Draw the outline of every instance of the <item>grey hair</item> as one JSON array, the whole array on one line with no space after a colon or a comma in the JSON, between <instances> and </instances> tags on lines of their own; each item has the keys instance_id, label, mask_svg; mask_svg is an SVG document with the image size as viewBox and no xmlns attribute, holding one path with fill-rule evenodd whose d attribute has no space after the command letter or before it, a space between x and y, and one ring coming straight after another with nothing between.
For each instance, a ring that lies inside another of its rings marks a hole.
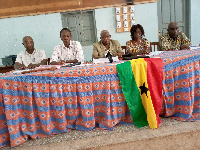
<instances>
[{"instance_id":1,"label":"grey hair","mask_svg":"<svg viewBox=\"0 0 200 150\"><path fill-rule=\"evenodd\" d=\"M27 38L31 38L32 40L32 37L30 36L27 36L23 37L23 38L22 42L25 43Z\"/></svg>"},{"instance_id":2,"label":"grey hair","mask_svg":"<svg viewBox=\"0 0 200 150\"><path fill-rule=\"evenodd\" d=\"M108 30L102 30L100 34L101 38L102 36L103 35L106 33L109 33Z\"/></svg>"}]
</instances>

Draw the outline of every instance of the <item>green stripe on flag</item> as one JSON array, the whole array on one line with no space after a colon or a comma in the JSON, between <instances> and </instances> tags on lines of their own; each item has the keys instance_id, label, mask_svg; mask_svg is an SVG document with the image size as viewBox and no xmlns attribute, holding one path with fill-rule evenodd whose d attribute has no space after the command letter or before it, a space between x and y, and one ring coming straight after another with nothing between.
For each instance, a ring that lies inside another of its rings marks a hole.
<instances>
[{"instance_id":1,"label":"green stripe on flag","mask_svg":"<svg viewBox=\"0 0 200 150\"><path fill-rule=\"evenodd\" d=\"M136 125L138 128L143 127L148 125L147 116L145 109L144 109L140 95L140 92L135 81L135 79L132 71L131 62L129 61L126 62L121 64L116 65L117 70L120 81L120 82L122 89L124 95L128 106L130 110L134 125Z\"/></svg>"}]
</instances>

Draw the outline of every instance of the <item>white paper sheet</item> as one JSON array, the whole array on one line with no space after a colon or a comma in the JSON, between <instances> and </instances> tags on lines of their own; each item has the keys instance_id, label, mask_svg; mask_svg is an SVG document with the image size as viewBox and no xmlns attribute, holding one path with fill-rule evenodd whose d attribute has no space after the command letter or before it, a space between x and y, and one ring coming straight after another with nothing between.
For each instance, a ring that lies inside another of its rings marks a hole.
<instances>
[{"instance_id":1,"label":"white paper sheet","mask_svg":"<svg viewBox=\"0 0 200 150\"><path fill-rule=\"evenodd\" d=\"M127 21L127 14L123 14L123 20L126 21Z\"/></svg>"},{"instance_id":2,"label":"white paper sheet","mask_svg":"<svg viewBox=\"0 0 200 150\"><path fill-rule=\"evenodd\" d=\"M130 14L130 19L133 20L135 19L135 15L134 14Z\"/></svg>"},{"instance_id":3,"label":"white paper sheet","mask_svg":"<svg viewBox=\"0 0 200 150\"><path fill-rule=\"evenodd\" d=\"M122 21L120 19L120 15L116 15L116 20L118 21Z\"/></svg>"},{"instance_id":4,"label":"white paper sheet","mask_svg":"<svg viewBox=\"0 0 200 150\"><path fill-rule=\"evenodd\" d=\"M93 57L93 62L94 64L101 63L108 63L109 61L109 59L107 58L102 58L94 59ZM119 61L118 57L112 57L112 58L114 62L118 62Z\"/></svg>"},{"instance_id":5,"label":"white paper sheet","mask_svg":"<svg viewBox=\"0 0 200 150\"><path fill-rule=\"evenodd\" d=\"M118 6L116 9L116 14L120 14L120 8Z\"/></svg>"},{"instance_id":6,"label":"white paper sheet","mask_svg":"<svg viewBox=\"0 0 200 150\"><path fill-rule=\"evenodd\" d=\"M153 52L150 52L149 56L152 56L161 54L165 51L157 51Z\"/></svg>"},{"instance_id":7,"label":"white paper sheet","mask_svg":"<svg viewBox=\"0 0 200 150\"><path fill-rule=\"evenodd\" d=\"M56 67L58 69L63 65L39 65L41 66L34 68L37 69L47 69L52 67ZM66 65L66 64L65 63L65 65Z\"/></svg>"},{"instance_id":8,"label":"white paper sheet","mask_svg":"<svg viewBox=\"0 0 200 150\"><path fill-rule=\"evenodd\" d=\"M134 6L131 6L130 8L130 12L134 12Z\"/></svg>"},{"instance_id":9,"label":"white paper sheet","mask_svg":"<svg viewBox=\"0 0 200 150\"><path fill-rule=\"evenodd\" d=\"M16 70L11 72L14 74L19 74L25 71L30 71L34 69L26 69L24 70Z\"/></svg>"},{"instance_id":10,"label":"white paper sheet","mask_svg":"<svg viewBox=\"0 0 200 150\"><path fill-rule=\"evenodd\" d=\"M200 47L200 46L190 46L191 51L193 49L199 49Z\"/></svg>"},{"instance_id":11,"label":"white paper sheet","mask_svg":"<svg viewBox=\"0 0 200 150\"><path fill-rule=\"evenodd\" d=\"M128 21L124 21L124 27L128 27Z\"/></svg>"},{"instance_id":12,"label":"white paper sheet","mask_svg":"<svg viewBox=\"0 0 200 150\"><path fill-rule=\"evenodd\" d=\"M117 22L117 28L121 28L121 22Z\"/></svg>"},{"instance_id":13,"label":"white paper sheet","mask_svg":"<svg viewBox=\"0 0 200 150\"><path fill-rule=\"evenodd\" d=\"M127 7L123 7L123 13L127 13Z\"/></svg>"}]
</instances>

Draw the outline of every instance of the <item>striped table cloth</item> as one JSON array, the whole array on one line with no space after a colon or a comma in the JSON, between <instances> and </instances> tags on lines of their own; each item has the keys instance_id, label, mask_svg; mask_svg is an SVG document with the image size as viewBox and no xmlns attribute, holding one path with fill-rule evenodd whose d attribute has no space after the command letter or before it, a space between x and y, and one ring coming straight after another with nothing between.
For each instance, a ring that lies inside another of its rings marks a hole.
<instances>
[{"instance_id":1,"label":"striped table cloth","mask_svg":"<svg viewBox=\"0 0 200 150\"><path fill-rule=\"evenodd\" d=\"M183 121L192 121L199 120L200 118L200 49L194 49L194 50L172 51L166 52L160 55L160 56L163 60L164 65L163 68L164 75L163 80L163 100L162 111L160 114L167 117L171 117L178 120Z\"/></svg>"},{"instance_id":2,"label":"striped table cloth","mask_svg":"<svg viewBox=\"0 0 200 150\"><path fill-rule=\"evenodd\" d=\"M129 124L133 122L124 97L120 84L115 64L105 64L101 65L91 65L82 67L70 68L64 68L64 67L54 71L48 71L17 75L9 74L0 77L0 147L10 144L11 148L26 141L30 137L34 139L52 136L52 135L67 132L71 129L73 129L89 131L95 128L99 128L108 130L112 130L115 125L121 122Z\"/></svg>"},{"instance_id":3,"label":"striped table cloth","mask_svg":"<svg viewBox=\"0 0 200 150\"><path fill-rule=\"evenodd\" d=\"M108 130L112 130L116 124L121 123L129 124L133 122L131 115L126 103L121 87L115 64L106 64L92 65L72 68L61 68L54 71L47 71L24 74L9 74L0 76L0 148L8 144L12 147L23 143L30 137L34 139L53 136L51 135L67 132L71 129L83 130L88 131L97 128ZM162 53L159 57L163 59L163 96L163 102L162 109L160 114L167 117L171 117L183 121L191 121L200 119L200 49L185 51L171 51Z\"/></svg>"}]
</instances>

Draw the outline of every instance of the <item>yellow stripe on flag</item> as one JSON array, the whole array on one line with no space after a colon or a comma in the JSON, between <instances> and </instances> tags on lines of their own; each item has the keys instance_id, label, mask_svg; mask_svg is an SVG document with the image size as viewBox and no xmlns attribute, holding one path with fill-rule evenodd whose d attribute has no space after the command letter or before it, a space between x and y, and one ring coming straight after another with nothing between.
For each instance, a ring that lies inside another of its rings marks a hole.
<instances>
[{"instance_id":1,"label":"yellow stripe on flag","mask_svg":"<svg viewBox=\"0 0 200 150\"><path fill-rule=\"evenodd\" d=\"M153 104L151 98L149 89L147 92L148 85L147 82L147 62L142 58L140 59L130 60L131 62L132 69L135 80L138 88L140 92L141 97L143 106L144 106L147 116L147 120L149 124L150 128L155 129L153 128L157 128L157 121L155 112ZM140 90L143 89L145 90Z\"/></svg>"}]
</instances>

